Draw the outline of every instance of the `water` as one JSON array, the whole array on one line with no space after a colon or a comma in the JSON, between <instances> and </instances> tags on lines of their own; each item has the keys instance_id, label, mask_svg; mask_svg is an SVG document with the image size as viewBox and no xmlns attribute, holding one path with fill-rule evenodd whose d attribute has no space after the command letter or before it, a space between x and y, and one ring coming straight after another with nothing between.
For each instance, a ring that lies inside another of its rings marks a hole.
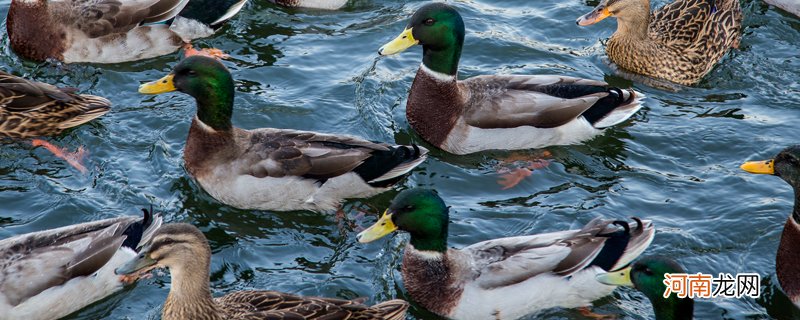
<instances>
[{"instance_id":1,"label":"water","mask_svg":"<svg viewBox=\"0 0 800 320\"><path fill-rule=\"evenodd\" d=\"M773 262L781 229L792 207L791 188L778 178L745 174L737 166L745 160L771 157L784 147L799 142L800 20L755 0L744 0L745 26L741 49L733 52L697 86L674 94L615 77L605 63L602 43L616 28L613 19L581 29L573 21L598 3L578 0L455 1L468 26L460 77L464 78L482 74L558 74L603 79L617 86L631 86L647 94L646 107L625 124L581 145L547 148L554 162L510 190L500 191L495 159L509 154L494 152L458 157L436 151L402 186L426 186L438 189L452 209L450 245L458 247L493 238L577 228L597 216L621 219L634 215L654 220L658 231L648 254L672 255L691 272L759 273L762 277L762 299L698 300L695 315L700 319L785 319L797 314L777 288ZM388 205L395 192L345 204L349 223L337 223L332 216L305 212L285 213L242 211L221 205L197 188L182 167L182 151L195 103L184 95L142 96L135 91L140 83L161 78L177 62L177 54L140 62L111 65L38 65L18 59L9 49L4 35L0 68L14 73L108 97L114 102L112 113L51 140L64 147L88 146L90 173L84 176L47 152L23 142L5 143L0 151L0 238L48 228L138 212L152 203L170 221L186 221L200 227L210 239L213 250L211 277L214 294L245 289L274 289L300 294L347 298L368 297L371 303L403 295L399 271L404 235L365 245L356 243L354 235ZM215 37L197 42L232 54L226 63L236 78L237 96L233 123L246 129L267 126L353 134L371 139L401 143L423 142L411 133L403 111L407 92L421 58L420 47L398 56L379 59L375 51L400 32L420 1L355 0L345 10L333 12L279 8L261 0L253 2ZM156 276L77 313L70 319L155 319L168 292L169 276ZM597 312L619 314L622 319L652 318L652 310L643 295L628 289L621 289L594 304ZM549 310L531 318L583 319L576 310ZM410 319L436 319L431 314L413 306ZM10 0L0 0L0 15L6 15ZM359 210L371 213L357 218Z\"/></svg>"}]
</instances>

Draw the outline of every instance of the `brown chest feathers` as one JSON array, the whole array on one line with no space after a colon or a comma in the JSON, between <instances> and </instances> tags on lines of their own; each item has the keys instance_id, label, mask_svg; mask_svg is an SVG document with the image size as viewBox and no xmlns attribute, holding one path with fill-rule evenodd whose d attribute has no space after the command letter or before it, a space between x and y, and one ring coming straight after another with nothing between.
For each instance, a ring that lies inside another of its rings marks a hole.
<instances>
[{"instance_id":1,"label":"brown chest feathers","mask_svg":"<svg viewBox=\"0 0 800 320\"><path fill-rule=\"evenodd\" d=\"M23 58L36 61L43 61L49 58L63 60L63 54L66 48L66 41L67 35L65 30L56 27L60 24L49 14L46 1L31 3L16 1L12 1L7 18L7 29L12 49Z\"/></svg>"},{"instance_id":2,"label":"brown chest feathers","mask_svg":"<svg viewBox=\"0 0 800 320\"><path fill-rule=\"evenodd\" d=\"M464 100L461 96L456 80L450 81L441 81L434 78L421 69L417 73L411 87L406 110L407 118L412 128L426 141L438 147L442 145L455 125L464 107Z\"/></svg>"},{"instance_id":3,"label":"brown chest feathers","mask_svg":"<svg viewBox=\"0 0 800 320\"><path fill-rule=\"evenodd\" d=\"M240 129L234 128L229 131L215 131L195 118L192 122L184 151L184 160L187 171L195 178L209 174L216 164L225 162L229 159L236 156L235 131Z\"/></svg>"},{"instance_id":4,"label":"brown chest feathers","mask_svg":"<svg viewBox=\"0 0 800 320\"><path fill-rule=\"evenodd\" d=\"M789 217L785 224L777 254L776 261L776 270L778 279L782 289L796 304L800 301L800 272L798 272L798 265L800 265L800 249L798 249L798 243L800 243L800 227L793 217Z\"/></svg>"},{"instance_id":5,"label":"brown chest feathers","mask_svg":"<svg viewBox=\"0 0 800 320\"><path fill-rule=\"evenodd\" d=\"M439 259L429 259L413 253L415 250L409 246L405 250L401 271L403 275L404 284L412 299L427 309L440 315L449 315L458 304L463 292L463 288L452 275L452 267L447 261L446 257Z\"/></svg>"}]
</instances>

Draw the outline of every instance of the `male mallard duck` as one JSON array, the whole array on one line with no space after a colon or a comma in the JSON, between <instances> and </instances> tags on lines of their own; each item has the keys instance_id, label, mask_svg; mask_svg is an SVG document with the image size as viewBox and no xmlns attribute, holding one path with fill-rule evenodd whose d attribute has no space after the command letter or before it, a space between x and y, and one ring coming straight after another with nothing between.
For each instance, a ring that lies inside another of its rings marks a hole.
<instances>
[{"instance_id":1,"label":"male mallard duck","mask_svg":"<svg viewBox=\"0 0 800 320\"><path fill-rule=\"evenodd\" d=\"M111 102L100 96L75 94L75 89L69 88L59 88L49 84L31 81L0 71L0 136L23 138L56 135L66 129L80 125L103 115L109 111Z\"/></svg>"},{"instance_id":2,"label":"male mallard duck","mask_svg":"<svg viewBox=\"0 0 800 320\"><path fill-rule=\"evenodd\" d=\"M608 285L633 287L642 292L650 300L654 310L656 320L689 320L693 319L694 300L690 298L678 298L674 292L666 299L663 295L667 288L664 282L666 273L686 273L682 267L674 260L663 257L648 257L635 262L630 267L614 272L599 274L596 280Z\"/></svg>"},{"instance_id":3,"label":"male mallard duck","mask_svg":"<svg viewBox=\"0 0 800 320\"><path fill-rule=\"evenodd\" d=\"M275 291L243 291L233 292L221 297L213 298L209 288L209 279L211 251L206 238L194 225L182 223L164 225L157 231L138 256L116 270L121 275L136 274L157 268L168 268L172 278L172 285L162 311L162 320L203 319L240 319L244 320L279 319L359 319L368 320L391 319L404 319L409 304L402 300L392 300L370 307L364 305L359 301L311 297L303 297Z\"/></svg>"},{"instance_id":4,"label":"male mallard duck","mask_svg":"<svg viewBox=\"0 0 800 320\"><path fill-rule=\"evenodd\" d=\"M346 5L349 0L271 0L269 1L279 5L290 7L299 7L317 9L336 10L341 8Z\"/></svg>"},{"instance_id":5,"label":"male mallard duck","mask_svg":"<svg viewBox=\"0 0 800 320\"><path fill-rule=\"evenodd\" d=\"M684 85L693 85L700 81L726 53L729 49L738 47L741 30L742 15L739 0L677 0L652 13L650 13L650 0L603 0L593 11L578 19L577 23L582 26L591 25L610 16L616 17L618 21L617 30L608 41L606 49L607 55L613 63L625 70L655 78L662 79Z\"/></svg>"},{"instance_id":6,"label":"male mallard duck","mask_svg":"<svg viewBox=\"0 0 800 320\"><path fill-rule=\"evenodd\" d=\"M194 97L197 104L197 113L192 122L184 152L185 168L210 195L221 202L241 209L276 210L282 211L301 210L326 211L336 209L343 199L368 197L384 191L425 160L428 150L415 146L396 146L372 142L349 136L338 136L298 130L266 128L247 130L234 127L231 122L235 91L232 76L222 63L209 57L193 56L181 61L170 74L159 80L141 86L139 92L150 94L179 91Z\"/></svg>"},{"instance_id":7,"label":"male mallard duck","mask_svg":"<svg viewBox=\"0 0 800 320\"><path fill-rule=\"evenodd\" d=\"M640 100L642 95L629 90L610 87L605 82L553 75L483 75L461 81L457 80L457 73L465 32L464 24L460 15L453 7L442 3L430 3L418 9L402 33L379 50L379 55L392 55L419 43L423 48L423 60L411 87L408 99L406 114L411 127L426 141L450 153L464 154L493 149L516 150L577 143L601 133L603 129L624 121L641 108Z\"/></svg>"},{"instance_id":8,"label":"male mallard duck","mask_svg":"<svg viewBox=\"0 0 800 320\"><path fill-rule=\"evenodd\" d=\"M776 273L781 287L794 304L800 307L800 272L796 269L800 259L800 221L800 144L782 150L773 160L745 162L741 167L745 171L757 174L771 174L779 177L793 187L795 195L794 208L792 214L787 220L784 226L776 258Z\"/></svg>"},{"instance_id":9,"label":"male mallard duck","mask_svg":"<svg viewBox=\"0 0 800 320\"><path fill-rule=\"evenodd\" d=\"M412 298L430 311L452 319L516 319L539 310L555 307L585 307L592 301L611 293L615 288L598 283L594 278L597 273L606 270L618 270L640 255L649 245L655 233L651 222L637 219L633 225L620 221L594 219L581 229L526 236L503 238L480 242L459 250L447 248L449 209L434 191L426 189L409 189L398 194L379 221L369 228L358 234L358 241L364 243L376 240L398 229L410 233L411 237L404 254L402 268L404 285Z\"/></svg>"},{"instance_id":10,"label":"male mallard duck","mask_svg":"<svg viewBox=\"0 0 800 320\"><path fill-rule=\"evenodd\" d=\"M137 247L148 239L161 224L161 217L145 210L144 217L127 216L79 224L43 231L20 235L0 241L0 319L44 320L61 318L122 289L123 281L114 274L114 269L135 256Z\"/></svg>"},{"instance_id":11,"label":"male mallard duck","mask_svg":"<svg viewBox=\"0 0 800 320\"><path fill-rule=\"evenodd\" d=\"M190 0L136 0L90 1L12 0L7 19L7 28L12 49L23 58L38 61L54 59L66 62L116 63L150 58L171 53L187 45L190 40L212 35L215 27L239 11L247 0L241 0L227 7L223 6L227 1L208 2L202 9L207 13L216 15L217 20L207 25L195 20L175 16L186 7ZM170 25L162 23L174 19Z\"/></svg>"}]
</instances>

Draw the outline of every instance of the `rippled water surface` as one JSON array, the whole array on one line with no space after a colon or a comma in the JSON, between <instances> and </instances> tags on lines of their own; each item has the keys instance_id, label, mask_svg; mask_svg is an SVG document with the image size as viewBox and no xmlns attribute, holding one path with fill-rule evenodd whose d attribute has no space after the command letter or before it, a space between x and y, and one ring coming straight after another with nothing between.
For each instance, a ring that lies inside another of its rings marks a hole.
<instances>
[{"instance_id":1,"label":"rippled water surface","mask_svg":"<svg viewBox=\"0 0 800 320\"><path fill-rule=\"evenodd\" d=\"M745 174L737 166L744 160L774 156L783 147L800 142L800 20L755 0L744 0L745 28L741 48L728 56L700 85L674 94L616 77L604 62L603 42L617 28L613 19L581 29L573 21L598 3L594 0L474 0L453 2L465 18L467 33L460 78L484 74L558 74L601 79L647 93L646 107L626 123L580 145L548 148L553 162L511 190L501 190L496 171L498 152L455 157L437 150L401 187L422 186L437 188L452 208L450 245L457 247L492 238L577 228L597 216L623 218L634 215L655 220L658 233L648 253L675 256L690 272L727 273L755 272L761 275L764 298L700 300L695 308L698 319L785 319L799 314L778 290L773 264L781 229L792 207L791 188L778 178ZM195 104L187 95L142 96L135 91L140 83L164 76L177 61L177 54L139 62L113 65L35 64L18 59L8 48L8 38L3 35L0 68L41 81L80 88L83 92L106 96L114 102L112 113L50 140L73 149L83 144L90 150L89 173L84 176L53 156L24 142L5 143L0 150L0 238L53 227L140 212L139 208L154 205L170 221L184 221L199 226L209 238L214 252L211 274L214 293L265 288L301 294L349 298L368 297L371 302L404 296L399 269L405 236L395 236L363 246L355 241L357 231L374 221L396 192L345 204L348 220L338 223L333 216L305 212L279 213L237 210L217 203L193 183L182 166L182 150ZM420 1L355 0L339 12L279 8L262 0L254 0L216 36L197 43L230 52L232 58L225 63L235 76L237 92L233 123L243 128L276 127L353 134L380 141L424 143L410 131L404 112L407 91L421 59L420 47L393 58L377 58L377 48L400 32ZM74 315L72 319L155 319L168 292L170 278L164 275L143 281ZM652 318L652 310L642 294L621 288L611 296L595 302L595 311L630 319ZM576 310L549 310L530 318L583 319ZM410 319L435 319L432 315L414 306ZM0 15L5 16L10 0L0 0Z\"/></svg>"}]
</instances>

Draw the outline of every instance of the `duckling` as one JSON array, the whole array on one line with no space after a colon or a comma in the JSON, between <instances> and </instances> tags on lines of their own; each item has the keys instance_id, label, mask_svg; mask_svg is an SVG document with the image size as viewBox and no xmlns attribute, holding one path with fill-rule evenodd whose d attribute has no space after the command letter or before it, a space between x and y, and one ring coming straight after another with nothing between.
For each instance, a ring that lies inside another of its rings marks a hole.
<instances>
[{"instance_id":1,"label":"duckling","mask_svg":"<svg viewBox=\"0 0 800 320\"><path fill-rule=\"evenodd\" d=\"M653 306L656 320L693 320L694 300L688 297L680 298L673 291L668 298L663 297L667 288L664 282L666 273L686 273L682 267L674 260L664 257L647 257L637 261L627 268L617 271L597 275L597 281L608 285L633 287L642 292L650 301Z\"/></svg>"},{"instance_id":2,"label":"duckling","mask_svg":"<svg viewBox=\"0 0 800 320\"><path fill-rule=\"evenodd\" d=\"M793 212L786 221L781 237L776 258L776 274L782 289L796 306L800 307L800 271L797 270L797 266L800 261L800 223L800 144L783 149L774 159L763 161L752 161L744 163L740 168L750 173L774 175L784 180L793 188L795 196Z\"/></svg>"},{"instance_id":3,"label":"duckling","mask_svg":"<svg viewBox=\"0 0 800 320\"><path fill-rule=\"evenodd\" d=\"M593 24L611 16L617 18L618 22L617 30L608 41L606 51L609 58L615 65L627 71L688 86L698 83L719 62L729 49L738 47L740 39L742 15L739 0L677 0L651 13L649 0L603 0L595 9L577 20L578 25L585 26Z\"/></svg>"},{"instance_id":4,"label":"duckling","mask_svg":"<svg viewBox=\"0 0 800 320\"><path fill-rule=\"evenodd\" d=\"M170 74L161 79L141 86L140 93L151 94L179 91L194 97L197 104L197 112L192 121L184 152L185 167L203 189L220 202L242 209L289 211L297 210L327 211L336 209L344 199L369 197L387 190L426 159L428 151L421 147L382 144L344 135L333 135L287 129L264 128L249 130L234 127L231 122L235 94L232 76L222 63L214 59L201 56L192 56L181 61Z\"/></svg>"},{"instance_id":5,"label":"duckling","mask_svg":"<svg viewBox=\"0 0 800 320\"><path fill-rule=\"evenodd\" d=\"M434 190L417 188L403 191L397 195L383 215L375 224L358 234L358 241L366 244L398 230L407 231L411 237L403 255L402 274L405 287L413 299L428 310L445 317L455 319L516 319L543 309L558 307L570 308L585 307L592 301L611 293L615 287L603 285L594 279L598 272L621 269L637 257L649 246L654 234L652 222L635 219L634 225L621 221L594 219L581 229L495 239L477 243L461 249L447 248L449 209Z\"/></svg>"},{"instance_id":6,"label":"duckling","mask_svg":"<svg viewBox=\"0 0 800 320\"><path fill-rule=\"evenodd\" d=\"M62 318L122 289L125 283L135 280L136 275L122 279L114 274L113 270L135 256L138 250L155 232L161 225L162 217L144 209L144 217L126 216L72 225L54 229L24 234L0 240L0 319L46 320Z\"/></svg>"},{"instance_id":7,"label":"duckling","mask_svg":"<svg viewBox=\"0 0 800 320\"><path fill-rule=\"evenodd\" d=\"M549 146L574 144L591 138L601 133L603 129L623 122L640 109L643 95L632 90L611 87L605 82L558 75L483 75L464 80L457 80L457 72L465 35L464 21L454 7L443 3L431 3L423 6L414 13L404 31L396 38L379 49L379 55L392 55L418 44L423 48L423 60L410 89L406 110L406 115L411 126L424 140L447 152L460 155L487 150L512 150L541 148Z\"/></svg>"},{"instance_id":8,"label":"duckling","mask_svg":"<svg viewBox=\"0 0 800 320\"><path fill-rule=\"evenodd\" d=\"M183 223L166 224L157 230L151 240L147 242L139 255L116 270L119 275L137 274L157 268L168 268L172 278L172 283L169 294L162 310L162 320L200 319L209 320L316 319L343 320L347 319L382 320L404 319L409 304L402 300L391 300L369 307L357 301L327 298L305 297L274 291L236 291L217 298L212 298L209 283L211 251L206 238L201 231L192 225Z\"/></svg>"}]
</instances>

